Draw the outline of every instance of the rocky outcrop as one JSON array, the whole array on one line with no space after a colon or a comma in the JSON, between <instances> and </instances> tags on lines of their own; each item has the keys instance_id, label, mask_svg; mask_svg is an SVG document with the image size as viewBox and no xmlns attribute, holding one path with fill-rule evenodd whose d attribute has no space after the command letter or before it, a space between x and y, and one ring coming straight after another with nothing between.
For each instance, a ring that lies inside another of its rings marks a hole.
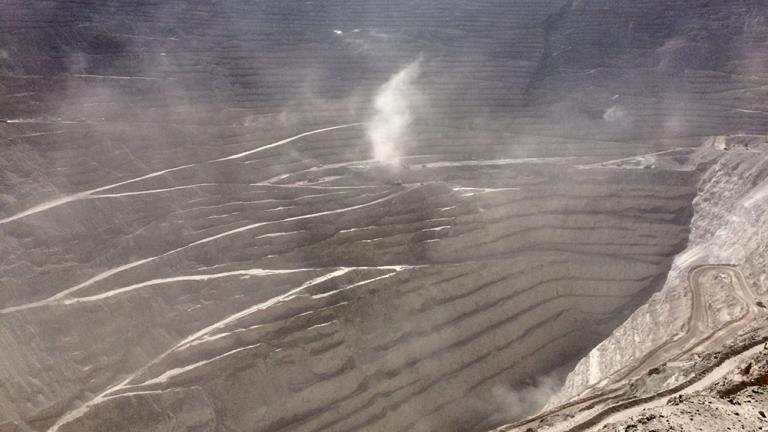
<instances>
[{"instance_id":1,"label":"rocky outcrop","mask_svg":"<svg viewBox=\"0 0 768 432\"><path fill-rule=\"evenodd\" d=\"M612 422L602 427L601 431L621 431L628 430L640 432L660 429L685 431L702 430L727 430L734 427L745 430L763 430L768 423L765 407L768 397L766 391L768 372L766 368L766 349L736 364L726 375L700 391L668 398L663 406L643 409L640 413L621 421Z\"/></svg>"}]
</instances>

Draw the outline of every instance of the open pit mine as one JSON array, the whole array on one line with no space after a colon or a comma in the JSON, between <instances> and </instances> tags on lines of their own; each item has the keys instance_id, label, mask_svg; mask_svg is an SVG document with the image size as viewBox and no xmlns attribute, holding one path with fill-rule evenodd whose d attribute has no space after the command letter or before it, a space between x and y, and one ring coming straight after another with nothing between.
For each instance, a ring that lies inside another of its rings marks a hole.
<instances>
[{"instance_id":1,"label":"open pit mine","mask_svg":"<svg viewBox=\"0 0 768 432\"><path fill-rule=\"evenodd\" d=\"M768 430L768 2L747 0L0 0L0 432L266 432L713 431Z\"/></svg>"}]
</instances>

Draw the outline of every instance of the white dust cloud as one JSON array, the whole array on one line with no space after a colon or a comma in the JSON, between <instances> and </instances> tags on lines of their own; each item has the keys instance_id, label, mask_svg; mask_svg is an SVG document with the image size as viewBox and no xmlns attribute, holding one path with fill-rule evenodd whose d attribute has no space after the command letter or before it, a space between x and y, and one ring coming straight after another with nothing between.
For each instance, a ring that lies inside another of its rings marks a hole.
<instances>
[{"instance_id":1,"label":"white dust cloud","mask_svg":"<svg viewBox=\"0 0 768 432\"><path fill-rule=\"evenodd\" d=\"M501 411L499 415L508 420L518 420L527 416L534 414L545 407L550 398L554 396L562 386L562 382L552 375L548 375L539 378L531 385L519 388L511 388L498 386L492 389L492 394L497 404Z\"/></svg>"},{"instance_id":2,"label":"white dust cloud","mask_svg":"<svg viewBox=\"0 0 768 432\"><path fill-rule=\"evenodd\" d=\"M374 100L375 114L367 126L366 131L367 136L372 146L374 159L388 166L396 168L400 166L400 161L402 150L408 143L410 126L414 119L414 110L420 97L416 85L420 72L420 66L421 60L417 60L397 73L379 89Z\"/></svg>"}]
</instances>

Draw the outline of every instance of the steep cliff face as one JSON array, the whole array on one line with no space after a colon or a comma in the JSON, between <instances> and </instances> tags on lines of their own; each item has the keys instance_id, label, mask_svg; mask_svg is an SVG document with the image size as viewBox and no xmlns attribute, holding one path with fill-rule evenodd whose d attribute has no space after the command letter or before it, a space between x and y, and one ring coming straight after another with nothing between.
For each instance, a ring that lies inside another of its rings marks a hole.
<instances>
[{"instance_id":1,"label":"steep cliff face","mask_svg":"<svg viewBox=\"0 0 768 432\"><path fill-rule=\"evenodd\" d=\"M683 293L669 288L683 257L667 278L674 257L689 246L693 256L726 239L762 284L765 261L762 147L699 150L703 136L759 132L765 128L765 74L761 74L765 9L758 1L484 1L156 2L62 1L34 3L4 0L0 24L0 358L0 431L359 431L465 430L499 423L524 413L507 405L510 388L574 361L611 335L570 377L567 387L573 394L613 372L683 325L686 311ZM369 120L375 117L374 94L394 73L420 57L420 74L412 90L415 98L399 166L382 166L369 145ZM615 333L615 329L668 278L667 286ZM680 312L667 328L651 325L656 316ZM707 145L720 148L741 138L718 138ZM712 19L722 36L709 40Z\"/></svg>"},{"instance_id":2,"label":"steep cliff face","mask_svg":"<svg viewBox=\"0 0 768 432\"><path fill-rule=\"evenodd\" d=\"M687 249L675 258L664 287L639 309L606 340L581 361L570 375L559 397L552 401L552 405L574 396L596 384L609 381L613 373L631 365L652 350L685 331L691 314L691 286L687 277L691 269L703 264L726 264L738 267L753 292L762 297L767 291L766 245L768 241L766 230L768 203L768 162L763 156L766 146L765 136L732 136L711 138L707 142L704 151L715 158L701 180L698 194L694 202L694 215L691 225L691 234Z\"/></svg>"}]
</instances>

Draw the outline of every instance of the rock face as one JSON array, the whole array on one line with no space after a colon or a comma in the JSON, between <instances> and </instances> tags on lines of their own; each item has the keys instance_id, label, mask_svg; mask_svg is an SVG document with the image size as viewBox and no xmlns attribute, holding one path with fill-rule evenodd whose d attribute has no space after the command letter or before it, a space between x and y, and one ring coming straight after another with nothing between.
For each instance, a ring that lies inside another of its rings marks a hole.
<instances>
[{"instance_id":1,"label":"rock face","mask_svg":"<svg viewBox=\"0 0 768 432\"><path fill-rule=\"evenodd\" d=\"M664 287L639 309L608 338L580 362L568 378L560 396L560 400L568 398L605 379L640 358L690 325L687 321L691 313L691 297L686 279L692 267L709 263L725 263L739 268L746 283L757 298L763 298L768 292L767 280L768 234L765 229L768 224L768 159L742 146L723 154L717 148L729 142L750 142L747 136L713 138L709 144L718 157L703 176L698 196L694 201L694 215L688 248L675 259ZM710 294L711 314L722 313L730 320L729 314L738 315L740 311L732 311L727 299ZM765 148L764 137L752 137L752 149ZM654 325L659 321L667 322L666 326ZM711 316L710 320L716 321L718 316Z\"/></svg>"},{"instance_id":2,"label":"rock face","mask_svg":"<svg viewBox=\"0 0 768 432\"><path fill-rule=\"evenodd\" d=\"M662 285L676 254L711 234L703 221L727 218L727 206L700 206L730 187L716 164L728 164L759 186L765 174L757 141L753 164L741 166L744 156L717 160L697 150L710 136L765 133L766 6L760 1L438 1L205 2L87 1L28 2L4 0L0 24L0 322L0 431L396 431L467 430L505 421L510 410L499 392L579 359L606 337ZM394 73L420 57L421 73L410 93L419 95L402 148L401 167L374 162L366 131L375 93ZM764 193L759 187L743 197L752 204L734 215L762 230ZM765 243L740 232L756 268L764 262ZM568 381L574 388L619 367L620 359L578 379L579 367ZM705 209L688 232L694 205ZM702 173L708 186L696 197Z\"/></svg>"},{"instance_id":3,"label":"rock face","mask_svg":"<svg viewBox=\"0 0 768 432\"><path fill-rule=\"evenodd\" d=\"M657 407L644 409L639 413L625 420L614 422L603 426L599 431L631 431L640 432L658 430L690 431L709 430L714 431L731 429L754 431L764 430L768 424L768 416L765 410L768 403L768 350L762 348L760 352L737 365L726 375L702 390L692 393L668 398L665 404Z\"/></svg>"}]
</instances>

